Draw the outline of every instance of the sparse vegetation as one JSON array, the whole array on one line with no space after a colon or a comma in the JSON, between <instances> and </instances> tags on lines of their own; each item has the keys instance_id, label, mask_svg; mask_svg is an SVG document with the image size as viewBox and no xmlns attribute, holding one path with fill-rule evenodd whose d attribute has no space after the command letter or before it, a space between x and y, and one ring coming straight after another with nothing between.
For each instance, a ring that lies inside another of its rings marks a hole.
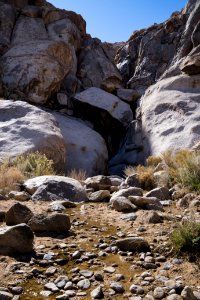
<instances>
[{"instance_id":1,"label":"sparse vegetation","mask_svg":"<svg viewBox=\"0 0 200 300\"><path fill-rule=\"evenodd\" d=\"M165 185L170 187L175 184L179 184L182 188L186 188L190 191L196 191L200 190L200 151L196 152L187 150L181 150L174 153L171 151L167 151L163 153L159 156L150 156L146 161L146 166L142 166L140 165L136 167L128 166L124 172L126 176L137 173L142 185L145 189L149 189L155 185L154 170L159 163L162 163L163 168L165 171L167 176L165 179Z\"/></svg>"},{"instance_id":2,"label":"sparse vegetation","mask_svg":"<svg viewBox=\"0 0 200 300\"><path fill-rule=\"evenodd\" d=\"M67 173L67 176L71 178L75 179L79 181L83 181L86 180L87 176L86 171L82 169L76 170L77 169L73 169Z\"/></svg>"},{"instance_id":3,"label":"sparse vegetation","mask_svg":"<svg viewBox=\"0 0 200 300\"><path fill-rule=\"evenodd\" d=\"M17 185L22 182L22 181L24 177L20 170L15 167L9 165L9 164L6 160L0 167L0 192L3 194L5 194L10 191L14 189L15 190L17 189Z\"/></svg>"},{"instance_id":4,"label":"sparse vegetation","mask_svg":"<svg viewBox=\"0 0 200 300\"><path fill-rule=\"evenodd\" d=\"M190 251L197 249L200 245L200 223L198 223L194 221L189 220L182 224L179 224L176 229L172 232L170 239L174 250L179 253L179 252Z\"/></svg>"},{"instance_id":5,"label":"sparse vegetation","mask_svg":"<svg viewBox=\"0 0 200 300\"><path fill-rule=\"evenodd\" d=\"M30 153L31 154L23 155L19 156L13 160L8 160L8 159L1 163L0 168L0 187L1 193L5 194L5 193L17 188L18 184L24 180L32 177L46 175L51 175L55 174L53 167L53 161L48 159L45 155L38 152Z\"/></svg>"},{"instance_id":6,"label":"sparse vegetation","mask_svg":"<svg viewBox=\"0 0 200 300\"><path fill-rule=\"evenodd\" d=\"M150 190L150 189L154 188L155 184L154 176L153 174L154 168L150 166L148 167L147 165L147 167L140 165L139 165L135 167L129 166L124 170L124 174L127 176L134 175L132 174L137 174L142 188L145 190Z\"/></svg>"},{"instance_id":7,"label":"sparse vegetation","mask_svg":"<svg viewBox=\"0 0 200 300\"><path fill-rule=\"evenodd\" d=\"M47 175L54 175L55 173L54 169L53 168L53 161L47 158L45 154L42 154L38 152L34 152L36 153L32 153L25 155L18 156L12 163L14 167L15 167L21 171L25 178L29 178L38 176Z\"/></svg>"}]
</instances>

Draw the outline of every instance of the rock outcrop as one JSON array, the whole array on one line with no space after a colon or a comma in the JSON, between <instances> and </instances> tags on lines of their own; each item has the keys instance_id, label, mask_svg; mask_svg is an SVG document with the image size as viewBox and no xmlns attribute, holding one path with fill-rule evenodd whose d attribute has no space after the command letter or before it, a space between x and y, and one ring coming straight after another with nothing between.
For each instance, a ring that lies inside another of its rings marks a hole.
<instances>
[{"instance_id":1,"label":"rock outcrop","mask_svg":"<svg viewBox=\"0 0 200 300\"><path fill-rule=\"evenodd\" d=\"M0 96L8 99L21 100L62 112L62 116L56 113L54 115L60 127L62 136L62 151L63 166L66 172L72 169L84 169L88 176L107 173L108 166L110 174L122 174L124 169L128 165L143 163L146 157L151 154L156 154L169 149L191 148L199 141L198 108L200 64L200 24L199 20L200 10L200 3L196 0L190 0L182 11L173 13L167 21L133 33L127 42L110 44L102 42L86 33L86 23L81 16L73 12L59 9L43 0L32 1L22 0L12 0L6 1L0 0ZM73 118L79 118L82 124ZM56 165L61 158L56 158ZM38 149L34 146L30 150Z\"/></svg>"}]
</instances>

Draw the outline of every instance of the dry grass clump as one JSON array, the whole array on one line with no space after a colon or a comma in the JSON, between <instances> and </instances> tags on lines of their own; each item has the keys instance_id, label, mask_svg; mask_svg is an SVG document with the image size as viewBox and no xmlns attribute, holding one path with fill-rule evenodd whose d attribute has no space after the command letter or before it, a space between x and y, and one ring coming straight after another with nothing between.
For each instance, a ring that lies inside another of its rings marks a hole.
<instances>
[{"instance_id":1,"label":"dry grass clump","mask_svg":"<svg viewBox=\"0 0 200 300\"><path fill-rule=\"evenodd\" d=\"M173 186L175 184L179 184L183 188L190 190L188 191L200 190L200 151L180 150L174 153L171 151L167 151L163 153L159 156L150 156L146 161L146 166L142 166L140 165L136 167L128 166L124 172L127 177L133 174L137 173L142 185L146 187L145 189L153 188L156 184L154 174L156 167L161 163L166 175L165 181L165 185L169 187Z\"/></svg>"},{"instance_id":2,"label":"dry grass clump","mask_svg":"<svg viewBox=\"0 0 200 300\"><path fill-rule=\"evenodd\" d=\"M18 188L18 184L22 182L24 177L20 170L15 167L9 165L7 161L0 166L0 191L2 194L6 194L8 192L12 190L16 190Z\"/></svg>"},{"instance_id":3,"label":"dry grass clump","mask_svg":"<svg viewBox=\"0 0 200 300\"><path fill-rule=\"evenodd\" d=\"M149 156L146 160L146 165L148 166L155 167L160 163L162 162L162 158L159 156Z\"/></svg>"},{"instance_id":4,"label":"dry grass clump","mask_svg":"<svg viewBox=\"0 0 200 300\"><path fill-rule=\"evenodd\" d=\"M169 151L162 154L163 160L165 164L168 171L169 177L169 183L172 187L173 184L180 184L183 188L187 188L192 191L196 190L200 190L200 153L198 150L197 152L186 150L179 150L181 151L177 151L174 155L173 153Z\"/></svg>"},{"instance_id":5,"label":"dry grass clump","mask_svg":"<svg viewBox=\"0 0 200 300\"><path fill-rule=\"evenodd\" d=\"M130 176L134 174L137 174L137 176L141 185L141 187L145 190L150 190L154 188L155 187L154 172L154 168L150 166L144 167L146 166L139 165L135 167L129 166L125 168L124 173L126 176Z\"/></svg>"},{"instance_id":6,"label":"dry grass clump","mask_svg":"<svg viewBox=\"0 0 200 300\"><path fill-rule=\"evenodd\" d=\"M53 161L48 159L45 155L38 152L30 153L31 154L23 155L19 156L13 160L6 160L1 163L0 168L0 187L1 193L5 194L6 193L12 190L16 190L19 184L24 180L33 177L45 175L51 175L55 174L53 167Z\"/></svg>"},{"instance_id":7,"label":"dry grass clump","mask_svg":"<svg viewBox=\"0 0 200 300\"><path fill-rule=\"evenodd\" d=\"M198 250L200 246L200 223L190 220L189 220L182 224L179 224L175 230L172 233L170 238L173 249L177 252L180 253L180 252Z\"/></svg>"},{"instance_id":8,"label":"dry grass clump","mask_svg":"<svg viewBox=\"0 0 200 300\"><path fill-rule=\"evenodd\" d=\"M67 176L71 178L75 179L79 181L85 181L87 179L87 175L85 170L81 169L77 170L75 169L73 169L67 173Z\"/></svg>"}]
</instances>

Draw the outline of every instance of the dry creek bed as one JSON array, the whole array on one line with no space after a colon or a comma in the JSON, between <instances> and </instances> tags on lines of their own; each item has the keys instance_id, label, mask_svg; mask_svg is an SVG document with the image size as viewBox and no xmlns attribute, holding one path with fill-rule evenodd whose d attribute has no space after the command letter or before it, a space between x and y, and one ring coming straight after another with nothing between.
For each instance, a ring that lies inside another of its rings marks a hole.
<instances>
[{"instance_id":1,"label":"dry creek bed","mask_svg":"<svg viewBox=\"0 0 200 300\"><path fill-rule=\"evenodd\" d=\"M190 212L178 210L174 207L166 208L164 214L169 217L160 224L146 224L141 217L144 211L137 211L137 220L133 221L122 220L124 214L110 209L106 203L95 204L91 203L81 203L75 208L67 209L66 213L70 216L72 226L68 236L35 236L35 243L36 254L30 258L23 257L13 258L6 256L0 256L0 282L1 290L8 288L14 294L21 294L14 299L26 300L59 299L59 296L67 292L72 299L92 299L90 294L96 287L101 286L104 294L104 299L145 299L145 295L153 295L154 288L161 287L165 291L173 288L174 283L190 286L194 290L200 292L200 267L198 257L175 257L169 245L169 235L180 217ZM144 238L151 244L151 250L148 254L116 251L114 244L117 239L136 235ZM48 283L53 283L61 276L67 276L69 284L67 289L61 288L53 293L44 285ZM47 203L34 203L28 200L25 204L35 212L40 213L46 211ZM130 291L130 286L134 284L142 288L143 292L134 295ZM1 209L7 209L17 201L1 201ZM149 266L144 267L145 256L148 256ZM85 289L78 284L81 280L85 280ZM200 216L198 209L193 212L196 216Z\"/></svg>"}]
</instances>

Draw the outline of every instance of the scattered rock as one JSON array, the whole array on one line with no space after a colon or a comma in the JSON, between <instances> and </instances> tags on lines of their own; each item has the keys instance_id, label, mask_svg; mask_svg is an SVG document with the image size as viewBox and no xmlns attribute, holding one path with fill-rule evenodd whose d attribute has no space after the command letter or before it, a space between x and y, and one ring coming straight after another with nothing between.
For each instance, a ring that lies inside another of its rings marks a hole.
<instances>
[{"instance_id":1,"label":"scattered rock","mask_svg":"<svg viewBox=\"0 0 200 300\"><path fill-rule=\"evenodd\" d=\"M68 177L60 176L54 176L48 175L50 176L41 176L30 179L26 181L25 180L24 186L27 191L32 194L32 200L37 201L35 200L46 201L64 200L68 199L71 201L78 202L85 201L87 200L87 196L85 190L80 183L76 180Z\"/></svg>"},{"instance_id":2,"label":"scattered rock","mask_svg":"<svg viewBox=\"0 0 200 300\"><path fill-rule=\"evenodd\" d=\"M149 245L147 241L142 238L136 237L129 237L131 238L127 238L120 240L116 241L116 245L120 250L125 251L137 252L148 251L149 249Z\"/></svg>"},{"instance_id":3,"label":"scattered rock","mask_svg":"<svg viewBox=\"0 0 200 300\"><path fill-rule=\"evenodd\" d=\"M33 244L34 236L32 231L28 225L24 224L19 224L19 225L8 227L9 226L1 227L0 230L0 250L1 254L6 255L11 255L29 253L33 251Z\"/></svg>"},{"instance_id":4,"label":"scattered rock","mask_svg":"<svg viewBox=\"0 0 200 300\"><path fill-rule=\"evenodd\" d=\"M5 219L7 225L16 225L22 223L28 223L28 222L31 218L33 216L33 212L26 206L18 202L11 206L9 210L6 212Z\"/></svg>"},{"instance_id":5,"label":"scattered rock","mask_svg":"<svg viewBox=\"0 0 200 300\"><path fill-rule=\"evenodd\" d=\"M59 213L54 213L49 215L45 214L41 214L35 215L29 220L28 224L33 231L36 232L47 232L64 233L68 232L71 226L69 216L65 214Z\"/></svg>"}]
</instances>

